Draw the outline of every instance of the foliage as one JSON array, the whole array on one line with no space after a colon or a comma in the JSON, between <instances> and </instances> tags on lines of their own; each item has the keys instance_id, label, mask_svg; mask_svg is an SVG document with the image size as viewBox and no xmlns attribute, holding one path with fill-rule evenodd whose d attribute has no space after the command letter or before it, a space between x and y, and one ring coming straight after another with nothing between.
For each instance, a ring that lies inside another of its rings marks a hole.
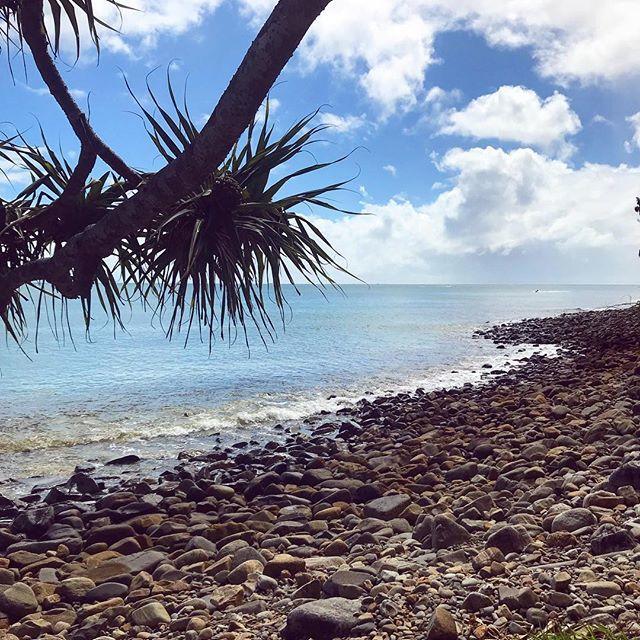
<instances>
[{"instance_id":1,"label":"foliage","mask_svg":"<svg viewBox=\"0 0 640 640\"><path fill-rule=\"evenodd\" d=\"M90 270L96 276L86 283L81 295L87 331L92 320L91 300L96 298L108 315L121 324L121 305L139 301L153 309L165 323L168 336L183 330L187 339L194 326L207 336L210 345L218 333L223 337L239 327L246 333L247 322L256 325L263 339L274 332L269 306L274 304L282 316L287 305L283 285L301 277L315 286L335 286L333 272L344 271L323 233L299 211L302 205L344 211L326 197L346 187L343 181L300 192L284 192L296 178L322 170L344 159L320 163L308 152L326 126L312 124L317 112L304 117L279 136L275 135L267 103L261 122L254 121L221 166L212 167L200 188L156 215L150 225L122 242L115 255L99 261ZM41 145L30 145L21 134L0 141L0 158L29 172L31 184L10 202L0 201L0 222L0 273L49 255L81 229L97 221L131 195L121 178L110 171L90 179L76 194L65 195L74 171L61 153L53 150L42 133ZM164 108L156 95L149 90L155 109L152 113L138 101L149 137L167 163L180 154L199 134L185 104L180 105L168 80L169 108ZM17 340L26 334L25 302L36 306L38 324L43 310L56 327L65 320L66 301L53 284L36 283L13 294L3 318L8 332Z\"/></svg>"},{"instance_id":2,"label":"foliage","mask_svg":"<svg viewBox=\"0 0 640 640\"><path fill-rule=\"evenodd\" d=\"M113 29L113 27L99 18L94 10L94 0L46 0L51 17L51 22L45 22L46 35L52 51L55 56L59 56L62 32L66 27L74 36L76 48L76 57L80 55L82 29L86 26L90 39L99 52L99 28ZM19 51L23 51L22 12L21 3L16 0L0 0L0 33L5 41L8 57L12 47ZM107 4L112 6L120 12L124 9L132 9L116 0L106 0Z\"/></svg>"},{"instance_id":3,"label":"foliage","mask_svg":"<svg viewBox=\"0 0 640 640\"><path fill-rule=\"evenodd\" d=\"M549 631L543 631L531 637L531 640L629 640L629 636L625 633L602 626L581 626L570 629L560 628Z\"/></svg>"}]
</instances>

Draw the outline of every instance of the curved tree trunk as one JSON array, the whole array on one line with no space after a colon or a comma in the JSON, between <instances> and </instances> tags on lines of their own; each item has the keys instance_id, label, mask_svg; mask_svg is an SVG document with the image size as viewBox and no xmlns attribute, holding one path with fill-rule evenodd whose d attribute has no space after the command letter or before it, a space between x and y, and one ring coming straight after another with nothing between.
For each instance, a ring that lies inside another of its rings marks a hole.
<instances>
[{"instance_id":1,"label":"curved tree trunk","mask_svg":"<svg viewBox=\"0 0 640 640\"><path fill-rule=\"evenodd\" d=\"M0 280L0 298L5 298L19 286L35 280L47 280L63 291L67 297L81 294L80 288L73 285L88 282L86 270L92 268L96 260L110 255L121 240L143 228L160 212L198 187L206 176L222 163L242 133L249 125L272 86L312 24L331 0L280 0L253 42L198 138L181 155L147 180L131 198L106 215L98 222L73 237L52 256L25 264L5 276L4 281Z\"/></svg>"}]
</instances>

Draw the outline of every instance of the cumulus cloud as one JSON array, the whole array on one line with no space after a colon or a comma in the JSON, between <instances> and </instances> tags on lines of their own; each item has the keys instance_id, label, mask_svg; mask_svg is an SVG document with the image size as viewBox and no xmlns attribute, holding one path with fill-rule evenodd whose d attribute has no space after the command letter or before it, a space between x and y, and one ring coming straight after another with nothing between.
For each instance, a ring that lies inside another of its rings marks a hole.
<instances>
[{"instance_id":1,"label":"cumulus cloud","mask_svg":"<svg viewBox=\"0 0 640 640\"><path fill-rule=\"evenodd\" d=\"M640 112L638 112L633 115L626 118L626 120L631 126L633 131L632 138L625 142L625 148L628 153L630 153L636 148L640 148Z\"/></svg>"},{"instance_id":2,"label":"cumulus cloud","mask_svg":"<svg viewBox=\"0 0 640 640\"><path fill-rule=\"evenodd\" d=\"M493 93L481 96L473 100L461 110L449 110L443 117L439 132L445 134L453 134L476 139L493 139L542 148L548 152L565 157L569 155L573 148L566 138L575 134L581 129L580 119L570 107L568 99L558 92L545 99L541 99L536 92L521 86L503 86Z\"/></svg>"},{"instance_id":3,"label":"cumulus cloud","mask_svg":"<svg viewBox=\"0 0 640 640\"><path fill-rule=\"evenodd\" d=\"M383 166L383 170L387 172L392 176L395 177L397 174L397 169L394 165L390 164L388 164Z\"/></svg>"},{"instance_id":4,"label":"cumulus cloud","mask_svg":"<svg viewBox=\"0 0 640 640\"><path fill-rule=\"evenodd\" d=\"M5 159L0 159L0 196L10 200L13 197L30 182L30 175L28 171L23 168L12 163Z\"/></svg>"},{"instance_id":5,"label":"cumulus cloud","mask_svg":"<svg viewBox=\"0 0 640 640\"><path fill-rule=\"evenodd\" d=\"M101 46L113 52L133 55L141 49L149 49L155 47L161 35L181 35L198 25L205 17L219 7L223 0L128 0L125 4L128 9L119 9L106 0L93 0L93 9L96 17L117 30L100 29ZM70 54L75 53L75 42L71 29L67 26L62 34L62 48ZM81 41L88 49L91 41L85 24L80 23L83 32ZM50 13L47 21L52 22Z\"/></svg>"},{"instance_id":6,"label":"cumulus cloud","mask_svg":"<svg viewBox=\"0 0 640 640\"><path fill-rule=\"evenodd\" d=\"M451 184L430 203L418 205L408 200L395 197L384 203L366 205L369 216L349 216L337 219L317 219L316 223L346 258L349 268L358 275L372 282L428 280L430 271L443 276L442 262L460 262L508 255L512 270L518 271L517 252L535 248L537 255L546 250L571 257L588 250L597 250L603 259L626 250L633 256L640 241L639 229L631 209L640 181L640 167L587 164L575 169L561 160L548 158L531 149L517 149L509 152L491 147L465 150L455 148L449 151L437 166L452 177Z\"/></svg>"},{"instance_id":7,"label":"cumulus cloud","mask_svg":"<svg viewBox=\"0 0 640 640\"><path fill-rule=\"evenodd\" d=\"M350 115L341 116L334 113L321 113L319 116L320 123L328 126L337 133L345 134L346 133L351 133L364 127L367 123L366 117L363 115L358 116Z\"/></svg>"},{"instance_id":8,"label":"cumulus cloud","mask_svg":"<svg viewBox=\"0 0 640 640\"><path fill-rule=\"evenodd\" d=\"M640 60L635 54L637 46L637 24L640 19L640 4L631 0L608 0L604 2L585 2L581 0L477 0L459 0L454 3L449 0L342 0L330 4L313 27L301 50L306 65L311 69L320 64L329 64L356 78L368 97L379 105L384 115L418 105L424 90L425 71L439 61L434 46L436 36L447 31L464 29L480 34L492 46L515 48L530 47L539 74L563 83L574 81L588 83L620 79L640 72ZM263 19L274 5L273 0L239 0L244 12L257 20Z\"/></svg>"},{"instance_id":9,"label":"cumulus cloud","mask_svg":"<svg viewBox=\"0 0 640 640\"><path fill-rule=\"evenodd\" d=\"M435 61L434 46L436 27L429 18L416 10L412 2L403 3L392 1L342 0L329 5L316 22L300 49L306 67L313 68L320 64L330 64L348 75L356 75L362 88L369 98L380 106L383 116L400 109L407 109L417 104L417 96L421 91L427 67Z\"/></svg>"}]
</instances>

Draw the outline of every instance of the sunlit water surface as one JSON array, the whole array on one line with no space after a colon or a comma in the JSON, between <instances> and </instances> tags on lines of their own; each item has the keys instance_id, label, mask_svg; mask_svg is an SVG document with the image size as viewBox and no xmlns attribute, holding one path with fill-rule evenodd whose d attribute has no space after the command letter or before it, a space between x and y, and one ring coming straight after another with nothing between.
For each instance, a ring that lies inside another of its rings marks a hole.
<instances>
[{"instance_id":1,"label":"sunlit water surface","mask_svg":"<svg viewBox=\"0 0 640 640\"><path fill-rule=\"evenodd\" d=\"M310 287L301 287L302 296L290 291L291 316L273 343L264 346L254 332L249 333L250 352L241 337L232 344L220 342L210 349L193 338L186 347L180 338L169 343L149 315L135 309L127 319L128 333L118 333L115 340L112 325L94 326L90 343L83 338L78 310L72 313L71 324L78 328L74 343L57 341L46 328L41 330L37 355L32 342L23 345L31 361L13 345L0 348L0 491L8 493L24 488L25 478L48 479L69 474L78 463L100 464L122 454L135 453L148 460L173 459L181 450L209 450L220 440L223 445L252 438L261 441L279 438L278 423L296 426L301 419L320 410L334 410L368 394L421 387L432 388L479 380L484 362L499 367L524 355L513 349L499 350L489 342L472 338L473 330L497 322L621 304L640 298L640 286L396 286L346 286L343 294L331 292L327 300Z\"/></svg>"}]
</instances>

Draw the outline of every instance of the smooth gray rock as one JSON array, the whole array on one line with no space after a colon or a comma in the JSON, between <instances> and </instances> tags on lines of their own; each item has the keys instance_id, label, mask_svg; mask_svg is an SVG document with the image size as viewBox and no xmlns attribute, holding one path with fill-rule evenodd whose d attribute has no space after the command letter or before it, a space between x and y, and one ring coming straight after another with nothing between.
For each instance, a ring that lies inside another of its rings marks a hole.
<instances>
[{"instance_id":1,"label":"smooth gray rock","mask_svg":"<svg viewBox=\"0 0 640 640\"><path fill-rule=\"evenodd\" d=\"M362 608L359 600L351 600L343 598L329 598L304 604L292 610L287 617L287 623L281 635L286 640L329 640L346 636L357 624L357 616Z\"/></svg>"},{"instance_id":2,"label":"smooth gray rock","mask_svg":"<svg viewBox=\"0 0 640 640\"><path fill-rule=\"evenodd\" d=\"M367 503L364 507L364 518L378 518L387 521L397 517L411 502L411 498L405 494L399 494L397 495L389 495L378 498Z\"/></svg>"}]
</instances>

